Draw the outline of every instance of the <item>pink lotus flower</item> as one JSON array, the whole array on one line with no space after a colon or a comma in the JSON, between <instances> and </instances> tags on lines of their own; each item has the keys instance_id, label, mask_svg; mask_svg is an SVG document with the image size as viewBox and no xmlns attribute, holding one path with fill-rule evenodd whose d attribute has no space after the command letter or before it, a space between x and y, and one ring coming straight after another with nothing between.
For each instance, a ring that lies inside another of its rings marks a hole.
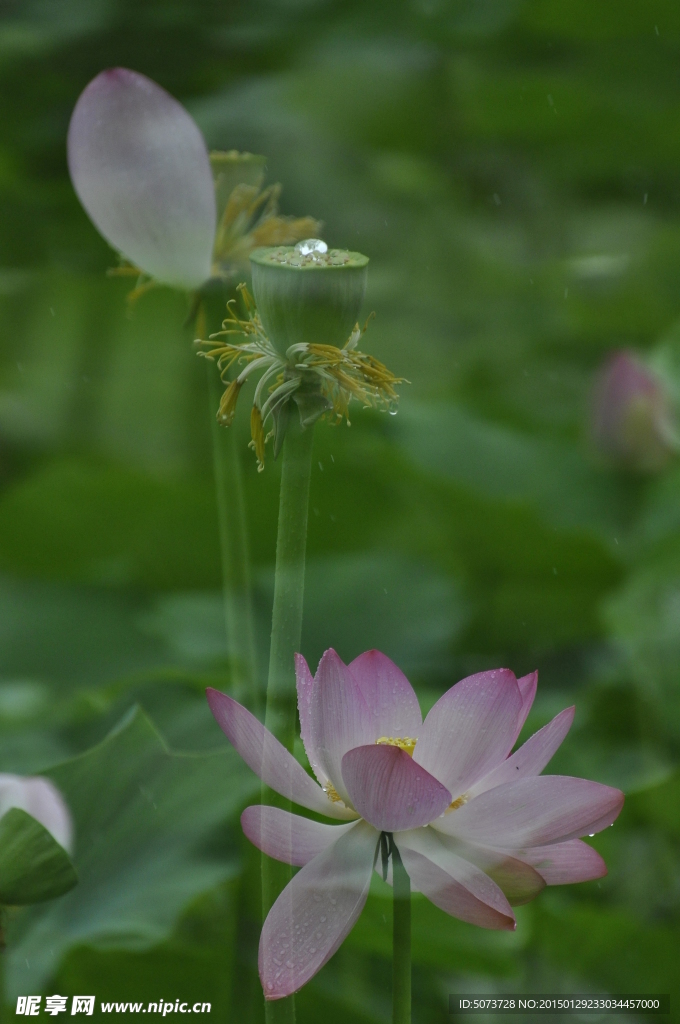
<instances>
[{"instance_id":1,"label":"pink lotus flower","mask_svg":"<svg viewBox=\"0 0 680 1024\"><path fill-rule=\"evenodd\" d=\"M323 656L314 679L300 654L296 660L298 703L303 743L318 784L258 720L231 698L210 688L207 695L215 719L242 757L268 786L304 808L345 824L323 824L269 805L249 806L240 819L246 836L267 855L302 867L272 906L262 930L259 953L260 976L266 999L279 999L298 990L330 959L356 922L366 900L383 833L391 834L413 886L443 910L466 922L494 929L515 929L512 906L532 899L546 885L591 880L607 873L600 855L578 838L609 826L620 813L624 797L620 791L585 779L539 775L562 742L573 720L574 707L564 710L511 755L536 693L537 673L518 679L506 668L464 678L444 694L423 720L415 693L402 672L380 651L368 651L346 666L332 649Z\"/></svg>"}]
</instances>

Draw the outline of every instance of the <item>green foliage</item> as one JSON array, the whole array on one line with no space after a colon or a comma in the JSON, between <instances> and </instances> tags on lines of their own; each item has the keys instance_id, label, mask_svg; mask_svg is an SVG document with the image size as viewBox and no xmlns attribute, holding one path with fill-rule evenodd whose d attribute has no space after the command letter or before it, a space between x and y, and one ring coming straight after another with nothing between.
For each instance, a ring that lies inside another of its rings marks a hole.
<instances>
[{"instance_id":1,"label":"green foliage","mask_svg":"<svg viewBox=\"0 0 680 1024\"><path fill-rule=\"evenodd\" d=\"M0 820L0 904L23 905L37 903L63 895L77 884L77 875L68 854L44 827L27 813L18 808L11 808Z\"/></svg>"},{"instance_id":2,"label":"green foliage","mask_svg":"<svg viewBox=\"0 0 680 1024\"><path fill-rule=\"evenodd\" d=\"M144 713L134 710L99 746L45 773L55 782L67 801L74 818L76 838L75 862L80 883L70 894L51 904L17 915L9 931L8 984L11 993L40 988L72 945L141 949L160 943L171 931L178 914L199 893L208 890L237 871L238 859L233 832L223 824L257 788L257 781L233 751L222 747L208 755L170 753Z\"/></svg>"},{"instance_id":3,"label":"green foliage","mask_svg":"<svg viewBox=\"0 0 680 1024\"><path fill-rule=\"evenodd\" d=\"M122 64L154 77L190 107L212 147L267 154L266 181L283 183L282 212L321 218L328 244L365 252L371 259L364 316L377 311L361 346L406 378L397 418L351 407L352 428L316 425L311 493L303 651L312 663L332 644L346 659L373 645L385 649L411 674L426 709L461 675L506 663L518 672L540 669L539 694L524 737L574 702L575 726L549 769L623 786L628 800L617 825L592 840L608 861L609 875L597 882L547 891L519 912L517 933L490 934L448 918L419 897L414 902L414 990L417 1024L444 1024L449 992L536 989L671 991L677 1004L680 687L680 470L676 460L655 477L625 475L600 464L587 435L594 372L609 351L632 346L663 376L680 404L680 280L678 8L672 1L402 0L382 5L342 0L219 4L211 0L11 0L0 18L0 223L0 771L48 774L61 788L75 815L77 887L52 901L8 912L8 992L91 992L114 1001L206 998L221 1019L261 1021L257 974L259 862L239 833L238 813L258 792L204 707L204 686L230 689L232 667L225 629L218 531L206 365L195 358L185 297L159 288L126 305L129 280L104 276L116 259L80 210L68 178L63 144L70 110L85 83L103 67ZM379 879L350 939L299 997L299 1022L375 1024L389 1020L391 909ZM247 387L235 422L248 518L260 682L266 674L280 464L258 473L248 445ZM224 316L227 291L210 296L210 331Z\"/></svg>"}]
</instances>

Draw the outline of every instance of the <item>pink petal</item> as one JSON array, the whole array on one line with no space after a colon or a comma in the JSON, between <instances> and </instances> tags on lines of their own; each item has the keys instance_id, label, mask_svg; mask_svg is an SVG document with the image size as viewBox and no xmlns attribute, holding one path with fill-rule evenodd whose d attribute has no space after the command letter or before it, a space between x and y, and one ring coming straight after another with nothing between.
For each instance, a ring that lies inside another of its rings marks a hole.
<instances>
[{"instance_id":1,"label":"pink petal","mask_svg":"<svg viewBox=\"0 0 680 1024\"><path fill-rule=\"evenodd\" d=\"M304 657L300 654L295 654L295 660L297 699L301 730L301 736L309 762L320 784L324 786L330 781L321 767L321 760L313 739L312 712L312 705L315 683L314 679Z\"/></svg>"},{"instance_id":2,"label":"pink petal","mask_svg":"<svg viewBox=\"0 0 680 1024\"><path fill-rule=\"evenodd\" d=\"M525 723L534 701L537 689L538 677L538 671L533 672L516 680L522 699L522 708L518 719L516 741Z\"/></svg>"},{"instance_id":3,"label":"pink petal","mask_svg":"<svg viewBox=\"0 0 680 1024\"><path fill-rule=\"evenodd\" d=\"M474 846L437 832L440 842L453 853L477 866L497 884L512 906L522 905L536 897L545 887L545 881L526 859L515 853Z\"/></svg>"},{"instance_id":4,"label":"pink petal","mask_svg":"<svg viewBox=\"0 0 680 1024\"><path fill-rule=\"evenodd\" d=\"M573 722L575 707L572 706L558 714L555 718L526 741L523 746L470 788L467 795L471 798L495 787L526 777L535 776L541 773L563 741Z\"/></svg>"},{"instance_id":5,"label":"pink petal","mask_svg":"<svg viewBox=\"0 0 680 1024\"><path fill-rule=\"evenodd\" d=\"M417 738L422 724L422 717L417 697L409 681L401 671L387 656L376 650L371 650L360 655L348 666L358 684L365 701L373 716L376 739L382 736Z\"/></svg>"},{"instance_id":6,"label":"pink petal","mask_svg":"<svg viewBox=\"0 0 680 1024\"><path fill-rule=\"evenodd\" d=\"M438 907L458 919L486 928L514 930L515 919L511 908L499 887L487 876L472 864L457 857L438 843L436 835L429 829L420 829L398 835L395 839L405 867L415 886Z\"/></svg>"},{"instance_id":7,"label":"pink petal","mask_svg":"<svg viewBox=\"0 0 680 1024\"><path fill-rule=\"evenodd\" d=\"M355 923L365 903L368 894L379 834L365 822L358 822L354 827L300 870L280 895L269 912L261 933L259 953L259 972L266 1000L282 998L298 990L315 975L339 947Z\"/></svg>"},{"instance_id":8,"label":"pink petal","mask_svg":"<svg viewBox=\"0 0 680 1024\"><path fill-rule=\"evenodd\" d=\"M184 108L162 88L141 74L120 67L102 72L86 87L75 107L68 131L68 162L73 185L90 218L111 245L150 276L163 283L186 289L196 288L209 278L216 225L216 210L213 179L206 145L196 124Z\"/></svg>"},{"instance_id":9,"label":"pink petal","mask_svg":"<svg viewBox=\"0 0 680 1024\"><path fill-rule=\"evenodd\" d=\"M600 830L613 822L622 808L624 796L619 790L588 780L559 776L537 776L523 779L488 790L465 805L437 820L435 828L475 844L504 849L516 849L559 842Z\"/></svg>"},{"instance_id":10,"label":"pink petal","mask_svg":"<svg viewBox=\"0 0 680 1024\"><path fill-rule=\"evenodd\" d=\"M63 797L56 787L49 779L42 777L26 777L2 773L0 777L0 818L12 808L21 809L37 820L66 851L73 852L73 825L71 816Z\"/></svg>"},{"instance_id":11,"label":"pink petal","mask_svg":"<svg viewBox=\"0 0 680 1024\"><path fill-rule=\"evenodd\" d=\"M522 859L540 873L547 885L558 885L588 881L602 877L607 874L606 864L598 852L580 839L574 839L566 842L522 850L514 851L514 856Z\"/></svg>"},{"instance_id":12,"label":"pink petal","mask_svg":"<svg viewBox=\"0 0 680 1024\"><path fill-rule=\"evenodd\" d=\"M517 735L517 723L522 707L522 699L514 674L505 668L474 675L460 681L442 696L429 712L421 729L419 739L414 752L414 759L444 784L455 797L461 795L507 756Z\"/></svg>"},{"instance_id":13,"label":"pink petal","mask_svg":"<svg viewBox=\"0 0 680 1024\"><path fill-rule=\"evenodd\" d=\"M300 805L329 817L345 819L354 818L354 812L336 802L332 802L289 752L283 746L248 710L228 696L212 688L207 688L206 695L210 708L219 726L243 759L265 784L285 797Z\"/></svg>"},{"instance_id":14,"label":"pink petal","mask_svg":"<svg viewBox=\"0 0 680 1024\"><path fill-rule=\"evenodd\" d=\"M314 755L319 761L320 769L330 781L344 802L351 803L343 778L341 767L342 758L348 750L374 741L376 737L372 717L353 675L334 650L330 649L322 657L315 677L311 700L311 744Z\"/></svg>"},{"instance_id":15,"label":"pink petal","mask_svg":"<svg viewBox=\"0 0 680 1024\"><path fill-rule=\"evenodd\" d=\"M442 814L451 801L451 794L431 775L411 758L407 752L395 746L371 744L350 750L342 759L342 773L353 805L361 816L379 830L389 832L415 828L425 825Z\"/></svg>"},{"instance_id":16,"label":"pink petal","mask_svg":"<svg viewBox=\"0 0 680 1024\"><path fill-rule=\"evenodd\" d=\"M290 813L283 809L266 805L253 805L246 808L241 816L241 823L244 833L251 842L270 857L298 866L306 864L329 846L338 840L343 833L355 826L356 822L351 822L345 825L327 825Z\"/></svg>"}]
</instances>

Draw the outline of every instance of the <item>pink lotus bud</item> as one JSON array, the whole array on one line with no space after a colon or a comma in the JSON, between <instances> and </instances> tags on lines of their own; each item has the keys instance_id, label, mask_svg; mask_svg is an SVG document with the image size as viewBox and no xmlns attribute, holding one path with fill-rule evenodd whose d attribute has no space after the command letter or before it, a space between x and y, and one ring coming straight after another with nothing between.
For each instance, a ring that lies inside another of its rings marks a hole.
<instances>
[{"instance_id":1,"label":"pink lotus bud","mask_svg":"<svg viewBox=\"0 0 680 1024\"><path fill-rule=\"evenodd\" d=\"M662 381L631 352L621 351L610 356L600 373L594 392L591 428L592 438L597 451L614 464L632 470L646 472L658 471L667 463L676 447L676 438L669 400Z\"/></svg>"},{"instance_id":2,"label":"pink lotus bud","mask_svg":"<svg viewBox=\"0 0 680 1024\"><path fill-rule=\"evenodd\" d=\"M87 213L106 240L128 260L159 282L184 289L196 289L209 278L216 227L216 202L209 156L201 132L184 107L153 81L131 70L116 68L101 72L83 91L72 114L68 135L68 162L73 185Z\"/></svg>"},{"instance_id":3,"label":"pink lotus bud","mask_svg":"<svg viewBox=\"0 0 680 1024\"><path fill-rule=\"evenodd\" d=\"M71 816L64 800L59 791L51 781L43 777L26 777L10 774L0 773L0 819L12 808L17 808L32 816L49 831L57 842L68 852L72 852L73 844L73 826Z\"/></svg>"}]
</instances>

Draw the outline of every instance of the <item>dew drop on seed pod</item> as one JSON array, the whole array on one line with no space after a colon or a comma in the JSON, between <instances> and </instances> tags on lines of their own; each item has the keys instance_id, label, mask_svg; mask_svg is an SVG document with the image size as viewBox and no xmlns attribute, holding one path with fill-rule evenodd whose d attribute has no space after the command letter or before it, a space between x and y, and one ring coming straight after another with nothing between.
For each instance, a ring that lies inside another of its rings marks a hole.
<instances>
[{"instance_id":1,"label":"dew drop on seed pod","mask_svg":"<svg viewBox=\"0 0 680 1024\"><path fill-rule=\"evenodd\" d=\"M328 250L328 246L323 240L311 238L298 243L295 247L295 251L304 256L317 252L325 254Z\"/></svg>"}]
</instances>

